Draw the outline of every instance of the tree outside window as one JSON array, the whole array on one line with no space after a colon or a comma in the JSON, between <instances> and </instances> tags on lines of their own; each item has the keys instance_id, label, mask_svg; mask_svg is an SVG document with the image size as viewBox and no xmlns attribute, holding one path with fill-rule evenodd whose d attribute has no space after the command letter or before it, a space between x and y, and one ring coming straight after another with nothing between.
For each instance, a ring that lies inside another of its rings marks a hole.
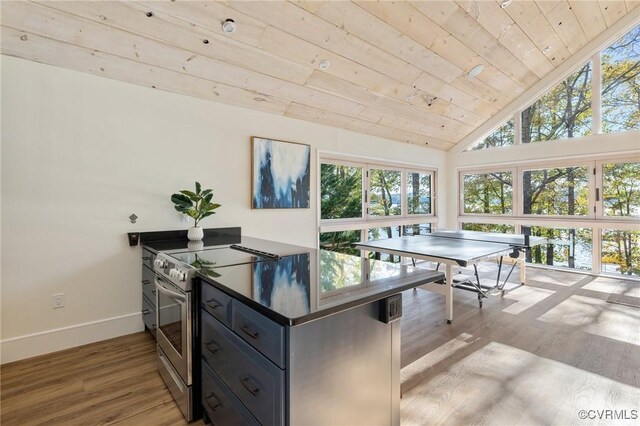
<instances>
[{"instance_id":1,"label":"tree outside window","mask_svg":"<svg viewBox=\"0 0 640 426\"><path fill-rule=\"evenodd\" d=\"M463 188L464 213L489 214L512 214L512 172L489 172L491 173L469 174L463 174Z\"/></svg>"},{"instance_id":2,"label":"tree outside window","mask_svg":"<svg viewBox=\"0 0 640 426\"><path fill-rule=\"evenodd\" d=\"M592 90L591 83L592 75L591 62L589 62L552 89L522 112L522 143L528 143L569 138L590 135L592 122L591 96Z\"/></svg>"},{"instance_id":3,"label":"tree outside window","mask_svg":"<svg viewBox=\"0 0 640 426\"><path fill-rule=\"evenodd\" d=\"M477 150L495 147L510 146L514 144L514 120L512 119L486 137L486 138L472 146L469 150Z\"/></svg>"},{"instance_id":4,"label":"tree outside window","mask_svg":"<svg viewBox=\"0 0 640 426\"><path fill-rule=\"evenodd\" d=\"M636 162L629 162L627 163L621 163L603 164L602 169L602 182L603 214L606 216L629 217L640 217L640 163Z\"/></svg>"},{"instance_id":5,"label":"tree outside window","mask_svg":"<svg viewBox=\"0 0 640 426\"><path fill-rule=\"evenodd\" d=\"M640 26L638 26L601 52L602 74L602 132L617 132L631 130L640 128Z\"/></svg>"}]
</instances>

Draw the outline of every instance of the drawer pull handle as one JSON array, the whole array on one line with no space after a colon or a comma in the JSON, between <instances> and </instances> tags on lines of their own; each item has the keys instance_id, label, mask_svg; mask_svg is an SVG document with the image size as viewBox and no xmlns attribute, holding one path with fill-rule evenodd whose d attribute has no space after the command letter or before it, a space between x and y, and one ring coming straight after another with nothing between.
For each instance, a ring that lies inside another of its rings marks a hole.
<instances>
[{"instance_id":1,"label":"drawer pull handle","mask_svg":"<svg viewBox=\"0 0 640 426\"><path fill-rule=\"evenodd\" d=\"M150 281L148 280L143 280L141 281L143 285L147 285L150 284Z\"/></svg>"},{"instance_id":2,"label":"drawer pull handle","mask_svg":"<svg viewBox=\"0 0 640 426\"><path fill-rule=\"evenodd\" d=\"M205 300L206 305L213 309L216 309L222 306L222 305L219 301L214 298L209 299ZM213 304L210 303L213 302Z\"/></svg>"},{"instance_id":3,"label":"drawer pull handle","mask_svg":"<svg viewBox=\"0 0 640 426\"><path fill-rule=\"evenodd\" d=\"M151 314L149 313L151 312L147 309L143 309L145 310L142 310L142 314L145 315Z\"/></svg>"},{"instance_id":4,"label":"drawer pull handle","mask_svg":"<svg viewBox=\"0 0 640 426\"><path fill-rule=\"evenodd\" d=\"M149 260L152 258L148 256L143 256L142 259L145 260Z\"/></svg>"},{"instance_id":5,"label":"drawer pull handle","mask_svg":"<svg viewBox=\"0 0 640 426\"><path fill-rule=\"evenodd\" d=\"M216 394L212 393L211 394L205 397L205 401L209 402L211 405L211 407L212 411L216 411L218 408L222 407L222 405L219 398L214 395ZM215 399L216 403L214 404L208 401L210 401L210 399Z\"/></svg>"},{"instance_id":6,"label":"drawer pull handle","mask_svg":"<svg viewBox=\"0 0 640 426\"><path fill-rule=\"evenodd\" d=\"M249 383L250 379L249 377L244 377L246 378L240 378L241 383L252 395L257 396L257 393L258 395L260 389L256 387L252 387Z\"/></svg>"},{"instance_id":7,"label":"drawer pull handle","mask_svg":"<svg viewBox=\"0 0 640 426\"><path fill-rule=\"evenodd\" d=\"M152 294L156 295L154 294L156 294L156 290L152 290Z\"/></svg>"},{"instance_id":8,"label":"drawer pull handle","mask_svg":"<svg viewBox=\"0 0 640 426\"><path fill-rule=\"evenodd\" d=\"M257 332L252 332L246 325L242 325L240 328L243 332L249 336L254 339L256 339L259 337L259 333Z\"/></svg>"},{"instance_id":9,"label":"drawer pull handle","mask_svg":"<svg viewBox=\"0 0 640 426\"><path fill-rule=\"evenodd\" d=\"M211 341L205 344L205 348L212 354L215 355L219 351L219 347L217 347L217 346L214 341ZM212 346L216 346L215 348L212 348Z\"/></svg>"}]
</instances>

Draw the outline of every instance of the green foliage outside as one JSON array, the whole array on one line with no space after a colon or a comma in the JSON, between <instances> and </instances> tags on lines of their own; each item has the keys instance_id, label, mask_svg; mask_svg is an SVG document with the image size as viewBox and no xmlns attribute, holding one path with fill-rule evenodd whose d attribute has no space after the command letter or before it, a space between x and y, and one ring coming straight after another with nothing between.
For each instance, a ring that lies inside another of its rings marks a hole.
<instances>
[{"instance_id":1,"label":"green foliage outside","mask_svg":"<svg viewBox=\"0 0 640 426\"><path fill-rule=\"evenodd\" d=\"M570 228L553 228L537 226L526 227L522 226L522 234L547 238L547 243L535 246L531 251L527 253L527 261L538 264L560 266L572 268L590 270L592 267L592 233L591 229L583 228L578 229Z\"/></svg>"},{"instance_id":2,"label":"green foliage outside","mask_svg":"<svg viewBox=\"0 0 640 426\"><path fill-rule=\"evenodd\" d=\"M515 233L515 226L507 224L500 224L478 223L462 223L462 229L465 230L487 232L506 233L511 234Z\"/></svg>"},{"instance_id":3,"label":"green foliage outside","mask_svg":"<svg viewBox=\"0 0 640 426\"><path fill-rule=\"evenodd\" d=\"M321 166L321 219L330 219L358 218L362 217L362 168L356 167L323 163Z\"/></svg>"},{"instance_id":4,"label":"green foliage outside","mask_svg":"<svg viewBox=\"0 0 640 426\"><path fill-rule=\"evenodd\" d=\"M554 215L586 215L588 210L588 179L586 167L570 167L568 168L556 168L531 170L523 172L523 214Z\"/></svg>"},{"instance_id":5,"label":"green foliage outside","mask_svg":"<svg viewBox=\"0 0 640 426\"><path fill-rule=\"evenodd\" d=\"M431 175L415 172L407 173L407 210L408 214L431 214Z\"/></svg>"},{"instance_id":6,"label":"green foliage outside","mask_svg":"<svg viewBox=\"0 0 640 426\"><path fill-rule=\"evenodd\" d=\"M604 207L604 215L608 216L627 217L629 216L640 217L640 163L636 162L630 162L628 163L622 163L604 164L602 170L603 183L602 186L602 192Z\"/></svg>"},{"instance_id":7,"label":"green foliage outside","mask_svg":"<svg viewBox=\"0 0 640 426\"><path fill-rule=\"evenodd\" d=\"M638 26L603 51L601 55L602 69L602 131L607 132L618 132L640 128L640 26Z\"/></svg>"},{"instance_id":8,"label":"green foliage outside","mask_svg":"<svg viewBox=\"0 0 640 426\"><path fill-rule=\"evenodd\" d=\"M602 237L602 272L608 272L619 273L629 275L640 276L640 231L607 230L603 230Z\"/></svg>"},{"instance_id":9,"label":"green foliage outside","mask_svg":"<svg viewBox=\"0 0 640 426\"><path fill-rule=\"evenodd\" d=\"M507 123L500 127L488 136L483 140L476 144L471 147L470 150L478 150L486 148L496 147L509 146L513 145L514 141L514 120L512 119L507 122Z\"/></svg>"},{"instance_id":10,"label":"green foliage outside","mask_svg":"<svg viewBox=\"0 0 640 426\"><path fill-rule=\"evenodd\" d=\"M496 172L494 173L472 174L467 174L463 176L464 193L464 213L489 214L508 214L512 213L512 183L513 181L511 172Z\"/></svg>"},{"instance_id":11,"label":"green foliage outside","mask_svg":"<svg viewBox=\"0 0 640 426\"><path fill-rule=\"evenodd\" d=\"M373 216L392 216L401 214L401 202L400 198L401 190L401 172L392 170L371 169L369 173L370 201L370 214Z\"/></svg>"}]
</instances>

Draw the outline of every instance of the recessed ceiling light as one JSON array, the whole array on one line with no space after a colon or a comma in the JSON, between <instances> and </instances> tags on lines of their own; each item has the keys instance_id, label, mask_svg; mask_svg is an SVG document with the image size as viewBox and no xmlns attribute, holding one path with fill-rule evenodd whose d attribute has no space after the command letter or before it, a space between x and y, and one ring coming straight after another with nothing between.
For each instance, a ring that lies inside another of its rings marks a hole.
<instances>
[{"instance_id":1,"label":"recessed ceiling light","mask_svg":"<svg viewBox=\"0 0 640 426\"><path fill-rule=\"evenodd\" d=\"M330 61L325 59L325 60L320 61L318 65L320 69L325 70L329 68L331 64Z\"/></svg>"},{"instance_id":2,"label":"recessed ceiling light","mask_svg":"<svg viewBox=\"0 0 640 426\"><path fill-rule=\"evenodd\" d=\"M503 0L500 5L503 9L509 6L512 1L513 0Z\"/></svg>"},{"instance_id":3,"label":"recessed ceiling light","mask_svg":"<svg viewBox=\"0 0 640 426\"><path fill-rule=\"evenodd\" d=\"M236 30L236 24L234 20L232 19L226 19L222 24L223 33L224 32L230 34L234 33Z\"/></svg>"},{"instance_id":4,"label":"recessed ceiling light","mask_svg":"<svg viewBox=\"0 0 640 426\"><path fill-rule=\"evenodd\" d=\"M468 72L468 76L472 78L474 78L478 76L484 69L483 65L481 64L475 66Z\"/></svg>"},{"instance_id":5,"label":"recessed ceiling light","mask_svg":"<svg viewBox=\"0 0 640 426\"><path fill-rule=\"evenodd\" d=\"M551 47L550 46L546 46L543 50L543 54L547 54L551 49Z\"/></svg>"}]
</instances>

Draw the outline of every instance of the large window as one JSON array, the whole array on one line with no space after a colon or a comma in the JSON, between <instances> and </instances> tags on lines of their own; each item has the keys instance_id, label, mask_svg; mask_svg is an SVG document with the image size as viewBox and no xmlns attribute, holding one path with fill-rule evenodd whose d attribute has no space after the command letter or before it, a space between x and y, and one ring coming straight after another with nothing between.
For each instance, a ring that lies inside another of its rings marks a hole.
<instances>
[{"instance_id":1,"label":"large window","mask_svg":"<svg viewBox=\"0 0 640 426\"><path fill-rule=\"evenodd\" d=\"M640 217L640 162L621 162L617 163L606 163L602 164L602 193L603 215L611 217ZM600 189L598 188L598 196Z\"/></svg>"},{"instance_id":2,"label":"large window","mask_svg":"<svg viewBox=\"0 0 640 426\"><path fill-rule=\"evenodd\" d=\"M477 223L462 223L462 229L465 230L486 232L505 233L511 234L515 233L515 226L508 224L499 224Z\"/></svg>"},{"instance_id":3,"label":"large window","mask_svg":"<svg viewBox=\"0 0 640 426\"><path fill-rule=\"evenodd\" d=\"M586 166L579 167L551 168L528 170L523 171L522 176L523 200L523 214L551 215L564 216L586 215L588 211L588 179Z\"/></svg>"},{"instance_id":4,"label":"large window","mask_svg":"<svg viewBox=\"0 0 640 426\"><path fill-rule=\"evenodd\" d=\"M353 243L368 239L390 238L395 236L430 232L432 222L437 222L435 199L436 170L409 165L405 166L383 162L360 161L347 157L328 155L320 158L320 198L319 248L350 254L358 254L358 250L353 249ZM388 255L387 260L397 260Z\"/></svg>"},{"instance_id":5,"label":"large window","mask_svg":"<svg viewBox=\"0 0 640 426\"><path fill-rule=\"evenodd\" d=\"M602 272L617 273L628 275L640 276L640 231L608 230L602 230L602 253L601 268Z\"/></svg>"},{"instance_id":6,"label":"large window","mask_svg":"<svg viewBox=\"0 0 640 426\"><path fill-rule=\"evenodd\" d=\"M396 170L376 169L369 169L370 207L370 216L397 216L402 214L402 196L401 191L402 173Z\"/></svg>"},{"instance_id":7,"label":"large window","mask_svg":"<svg viewBox=\"0 0 640 426\"><path fill-rule=\"evenodd\" d=\"M566 139L600 133L619 132L640 129L640 26L636 26L623 36L594 56L593 60L577 69L564 80L550 89L540 98L523 110L515 112L515 117L520 116L520 132L514 133L513 119L484 139L478 141L467 150L490 148L510 144L525 144L535 142ZM594 81L593 76L600 74L601 81ZM592 93L595 86L600 93Z\"/></svg>"},{"instance_id":8,"label":"large window","mask_svg":"<svg viewBox=\"0 0 640 426\"><path fill-rule=\"evenodd\" d=\"M640 128L640 26L638 26L610 46L601 53L602 71L602 93L601 97L602 107L602 131L607 132L617 132Z\"/></svg>"},{"instance_id":9,"label":"large window","mask_svg":"<svg viewBox=\"0 0 640 426\"><path fill-rule=\"evenodd\" d=\"M585 228L557 228L538 226L522 226L522 234L546 238L546 243L534 247L531 251L527 252L527 261L537 264L568 267L570 268L592 270L592 233L591 229Z\"/></svg>"},{"instance_id":10,"label":"large window","mask_svg":"<svg viewBox=\"0 0 640 426\"><path fill-rule=\"evenodd\" d=\"M431 194L432 186L432 173L407 172L407 185L406 189L407 209L407 213L411 215L416 214L432 214L432 198Z\"/></svg>"},{"instance_id":11,"label":"large window","mask_svg":"<svg viewBox=\"0 0 640 426\"><path fill-rule=\"evenodd\" d=\"M469 149L474 150L478 150L486 148L495 147L510 146L514 144L514 120L512 119L508 121L508 122L501 126L484 139L475 144Z\"/></svg>"},{"instance_id":12,"label":"large window","mask_svg":"<svg viewBox=\"0 0 640 426\"><path fill-rule=\"evenodd\" d=\"M575 72L522 112L522 143L527 143L585 136L591 134L591 80L592 76L591 63L588 63Z\"/></svg>"},{"instance_id":13,"label":"large window","mask_svg":"<svg viewBox=\"0 0 640 426\"><path fill-rule=\"evenodd\" d=\"M511 172L495 171L497 172L479 173L471 173L462 175L464 213L483 214L511 214L513 209L512 198L512 193L513 177Z\"/></svg>"}]
</instances>

